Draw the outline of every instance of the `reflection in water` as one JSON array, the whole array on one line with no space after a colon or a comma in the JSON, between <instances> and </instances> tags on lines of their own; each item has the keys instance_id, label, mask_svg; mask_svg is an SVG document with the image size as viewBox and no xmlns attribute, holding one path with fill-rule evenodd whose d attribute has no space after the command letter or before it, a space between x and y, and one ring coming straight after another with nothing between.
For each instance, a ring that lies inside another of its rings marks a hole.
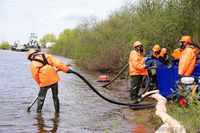
<instances>
[{"instance_id":1,"label":"reflection in water","mask_svg":"<svg viewBox=\"0 0 200 133\"><path fill-rule=\"evenodd\" d=\"M52 122L52 126L46 124L44 124L48 122L44 120L43 115L42 113L38 113L36 117L35 118L37 121L36 125L35 123L34 125L38 127L38 133L50 133L48 132L52 133L56 133L57 129L59 125L60 120L59 117L59 113L55 113L53 118L49 120Z\"/></svg>"}]
</instances>

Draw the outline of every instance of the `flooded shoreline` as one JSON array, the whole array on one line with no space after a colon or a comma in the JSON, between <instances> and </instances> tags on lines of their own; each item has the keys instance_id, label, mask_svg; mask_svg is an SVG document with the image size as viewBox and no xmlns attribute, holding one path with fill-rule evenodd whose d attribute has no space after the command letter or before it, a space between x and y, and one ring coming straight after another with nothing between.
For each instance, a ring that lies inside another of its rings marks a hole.
<instances>
[{"instance_id":1,"label":"flooded shoreline","mask_svg":"<svg viewBox=\"0 0 200 133\"><path fill-rule=\"evenodd\" d=\"M66 74L59 72L61 79L59 84L60 111L59 115L54 113L53 103L50 89L48 92L45 101L42 114L36 114L36 104L31 108L31 112L27 113L26 109L38 93L39 88L31 76L29 65L30 63L26 58L26 53L22 52L4 51L0 50L0 60L1 58L0 73L1 77L0 84L0 106L1 104L0 132L27 132L31 133L40 132L54 132L85 133L104 133L108 130L112 132L116 129L118 133L131 133L136 126L124 117L134 117L134 112L125 107L112 104L105 101L96 95L86 84L73 74ZM76 67L77 68L72 68L83 75L87 79L105 96L118 101L121 100L129 96L129 92L124 88L119 88L125 83L117 83L110 90L100 87L100 83L96 83L98 73L94 74L91 74ZM55 57L67 64L71 63L72 60L63 57L57 56ZM126 115L127 110L132 113Z\"/></svg>"}]
</instances>

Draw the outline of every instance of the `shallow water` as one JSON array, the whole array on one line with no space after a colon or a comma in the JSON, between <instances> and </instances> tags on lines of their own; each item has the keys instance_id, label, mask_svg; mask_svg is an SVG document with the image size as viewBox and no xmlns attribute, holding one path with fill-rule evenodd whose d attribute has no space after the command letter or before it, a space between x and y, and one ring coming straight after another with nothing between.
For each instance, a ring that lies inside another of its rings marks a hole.
<instances>
[{"instance_id":1,"label":"shallow water","mask_svg":"<svg viewBox=\"0 0 200 133\"><path fill-rule=\"evenodd\" d=\"M133 124L124 119L123 108L127 108L121 106L115 105L103 100L99 97L83 82L79 78L72 74L66 74L59 72L61 79L59 84L60 111L59 115L54 113L54 108L50 90L48 91L46 99L43 108L43 114L36 114L36 104L31 108L31 112L27 112L26 109L36 96L39 90L39 88L31 76L29 64L31 63L26 59L26 53L22 52L6 51L0 51L0 107L1 105L0 112L0 133L43 133L50 132L67 133L65 132L74 133L104 133L109 129L112 133L116 129L118 133L131 133L134 127ZM76 67L71 69L73 69L80 73L87 79L104 95L112 99L121 100L123 101L124 97L128 97L129 93L126 91L122 92L122 93L117 90L107 90L103 88L99 87L101 83L96 82L98 77L98 73L89 73ZM72 60L63 57L57 56L56 57L67 64L72 62ZM117 85L121 83L116 83Z\"/></svg>"}]
</instances>

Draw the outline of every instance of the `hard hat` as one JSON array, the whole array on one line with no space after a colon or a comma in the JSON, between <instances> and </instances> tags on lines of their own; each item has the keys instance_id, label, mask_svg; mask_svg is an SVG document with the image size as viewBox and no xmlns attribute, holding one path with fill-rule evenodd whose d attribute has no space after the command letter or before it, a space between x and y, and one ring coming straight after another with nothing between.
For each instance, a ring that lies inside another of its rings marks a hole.
<instances>
[{"instance_id":1,"label":"hard hat","mask_svg":"<svg viewBox=\"0 0 200 133\"><path fill-rule=\"evenodd\" d=\"M190 36L182 36L181 40L180 41L182 42L191 43L191 41L192 41Z\"/></svg>"},{"instance_id":2,"label":"hard hat","mask_svg":"<svg viewBox=\"0 0 200 133\"><path fill-rule=\"evenodd\" d=\"M133 46L136 47L141 45L143 44L139 41L137 41L133 43Z\"/></svg>"},{"instance_id":3,"label":"hard hat","mask_svg":"<svg viewBox=\"0 0 200 133\"><path fill-rule=\"evenodd\" d=\"M157 44L155 45L154 46L152 50L155 51L159 51L161 49L159 45Z\"/></svg>"},{"instance_id":4,"label":"hard hat","mask_svg":"<svg viewBox=\"0 0 200 133\"><path fill-rule=\"evenodd\" d=\"M166 54L167 53L167 49L166 48L162 48L161 51L161 53Z\"/></svg>"},{"instance_id":5,"label":"hard hat","mask_svg":"<svg viewBox=\"0 0 200 133\"><path fill-rule=\"evenodd\" d=\"M32 54L38 52L34 49L30 49L27 53L27 58L29 59Z\"/></svg>"}]
</instances>

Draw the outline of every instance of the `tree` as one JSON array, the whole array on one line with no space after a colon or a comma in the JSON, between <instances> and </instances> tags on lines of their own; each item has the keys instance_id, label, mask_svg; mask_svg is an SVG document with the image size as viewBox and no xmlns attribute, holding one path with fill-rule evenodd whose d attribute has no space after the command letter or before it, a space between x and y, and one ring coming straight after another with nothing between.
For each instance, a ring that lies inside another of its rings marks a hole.
<instances>
[{"instance_id":1,"label":"tree","mask_svg":"<svg viewBox=\"0 0 200 133\"><path fill-rule=\"evenodd\" d=\"M54 34L48 34L44 35L40 40L40 44L41 42L42 46L45 46L47 42L55 42L56 40L56 38Z\"/></svg>"},{"instance_id":2,"label":"tree","mask_svg":"<svg viewBox=\"0 0 200 133\"><path fill-rule=\"evenodd\" d=\"M66 29L61 33L60 34L57 40L56 41L55 45L52 47L51 51L56 54L59 54L70 57L72 54L71 48L72 50L73 48L74 44L77 37L75 30L67 29Z\"/></svg>"},{"instance_id":3,"label":"tree","mask_svg":"<svg viewBox=\"0 0 200 133\"><path fill-rule=\"evenodd\" d=\"M200 18L200 0L139 0L136 3L135 0L126 0L127 3L118 10L111 13L108 18L104 20L98 21L94 18L89 19L81 23L77 26L75 30L64 30L60 35L53 50L58 54L64 55L70 57L77 59L87 68L99 70L106 69L112 70L124 65L127 61L129 52L132 50L131 44L137 40L141 41L144 45L146 54L147 52L152 49L153 45L158 44L162 47L166 47L170 53L175 49L179 47L178 41L182 35L190 35L194 42L199 42L200 34L200 24L199 26Z\"/></svg>"},{"instance_id":4,"label":"tree","mask_svg":"<svg viewBox=\"0 0 200 133\"><path fill-rule=\"evenodd\" d=\"M180 0L181 2L179 8L181 12L180 13L180 26L182 26L181 33L184 35L188 35L192 36L195 41L199 42L200 40L199 41L200 35L200 23L199 25L200 19L200 1L198 0Z\"/></svg>"},{"instance_id":5,"label":"tree","mask_svg":"<svg viewBox=\"0 0 200 133\"><path fill-rule=\"evenodd\" d=\"M4 49L7 50L11 48L11 45L8 43L10 42L4 41L0 44L0 49Z\"/></svg>"}]
</instances>

